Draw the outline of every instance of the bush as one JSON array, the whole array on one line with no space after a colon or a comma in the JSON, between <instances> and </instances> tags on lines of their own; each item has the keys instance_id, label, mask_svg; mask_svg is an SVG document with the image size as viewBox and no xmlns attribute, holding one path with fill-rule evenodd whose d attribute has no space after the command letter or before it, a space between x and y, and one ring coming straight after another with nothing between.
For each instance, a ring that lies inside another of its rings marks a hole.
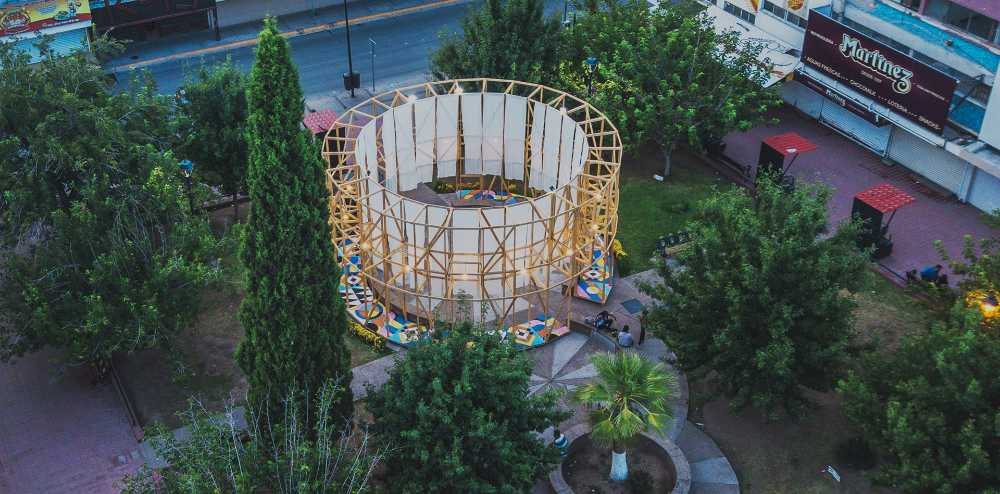
<instances>
[{"instance_id":1,"label":"bush","mask_svg":"<svg viewBox=\"0 0 1000 494\"><path fill-rule=\"evenodd\" d=\"M367 328L355 322L350 322L349 326L353 335L370 346L378 353L382 353L386 351L386 340L381 336Z\"/></svg>"}]
</instances>

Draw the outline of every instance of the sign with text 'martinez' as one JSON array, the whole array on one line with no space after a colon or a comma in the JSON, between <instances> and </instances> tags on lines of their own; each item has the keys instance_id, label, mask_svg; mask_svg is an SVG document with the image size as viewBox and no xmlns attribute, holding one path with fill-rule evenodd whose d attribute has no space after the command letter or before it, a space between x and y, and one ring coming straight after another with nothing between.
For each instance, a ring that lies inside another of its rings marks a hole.
<instances>
[{"instance_id":1,"label":"sign with text 'martinez'","mask_svg":"<svg viewBox=\"0 0 1000 494\"><path fill-rule=\"evenodd\" d=\"M947 119L950 103L957 84L955 79L919 61L831 19L814 10L810 12L802 54L803 63L869 97L897 113L938 134L942 132Z\"/></svg>"}]
</instances>

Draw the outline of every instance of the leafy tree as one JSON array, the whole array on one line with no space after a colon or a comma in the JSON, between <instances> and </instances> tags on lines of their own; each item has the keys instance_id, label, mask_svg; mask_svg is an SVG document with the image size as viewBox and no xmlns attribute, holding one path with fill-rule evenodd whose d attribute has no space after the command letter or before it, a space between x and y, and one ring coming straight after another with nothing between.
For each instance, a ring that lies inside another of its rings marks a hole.
<instances>
[{"instance_id":1,"label":"leafy tree","mask_svg":"<svg viewBox=\"0 0 1000 494\"><path fill-rule=\"evenodd\" d=\"M0 214L0 256L3 260L0 301L0 359L6 360L48 345L67 351L70 364L93 364L103 374L113 354L166 343L188 326L198 306L199 288L219 277L216 264L218 245L204 218L189 215L177 163L169 148L174 144L170 100L158 95L148 75L140 74L127 91L111 91L102 68L90 62L84 54L48 59L29 67L28 57L0 44L0 183L4 187Z\"/></svg>"},{"instance_id":2,"label":"leafy tree","mask_svg":"<svg viewBox=\"0 0 1000 494\"><path fill-rule=\"evenodd\" d=\"M242 426L234 409L229 409L224 416L213 416L194 402L183 415L189 434L182 441L160 424L155 425L147 440L156 452L170 466L155 472L145 466L125 480L124 494L190 493L220 492L239 494L254 494L262 492L314 494L327 493L331 494L368 492L370 477L384 454L383 450L368 451L367 433L353 434L328 420L340 392L329 382L316 394L311 414L319 419L312 434L300 426L297 393L292 392L284 403L287 408L281 415L268 417L264 411L248 406L246 428ZM284 441L276 453L269 439L275 436L275 428L282 430Z\"/></svg>"},{"instance_id":3,"label":"leafy tree","mask_svg":"<svg viewBox=\"0 0 1000 494\"><path fill-rule=\"evenodd\" d=\"M442 35L441 45L431 56L432 71L438 79L455 78L490 77L544 83L549 83L557 78L560 59L560 22L557 16L544 17L544 0L487 0L479 10L471 13L462 20L463 35Z\"/></svg>"},{"instance_id":4,"label":"leafy tree","mask_svg":"<svg viewBox=\"0 0 1000 494\"><path fill-rule=\"evenodd\" d=\"M887 462L879 466L878 480L912 493L997 493L1000 480L1000 383L996 376L1000 363L1000 338L994 330L984 331L979 313L957 305L949 324L937 324L929 331L905 336L898 351L890 354L873 353L866 356L860 369L838 384L844 399L844 412L853 424L859 428L869 443L881 449Z\"/></svg>"},{"instance_id":5,"label":"leafy tree","mask_svg":"<svg viewBox=\"0 0 1000 494\"><path fill-rule=\"evenodd\" d=\"M663 364L652 362L634 352L627 352L596 354L590 357L599 375L596 380L577 389L574 397L575 401L593 407L589 417L592 425L591 437L598 443L612 448L612 465L610 476L611 480L622 481L628 479L628 471L625 447L638 434L647 430L660 431L666 426L672 417L670 406L677 385L675 376L667 372Z\"/></svg>"},{"instance_id":6,"label":"leafy tree","mask_svg":"<svg viewBox=\"0 0 1000 494\"><path fill-rule=\"evenodd\" d=\"M599 63L593 86L596 94L588 98L618 126L625 146L630 150L648 142L655 143L662 151L665 164L664 174L669 176L673 151L683 142L698 149L734 130L746 130L766 120L767 111L781 103L775 90L763 88L771 68L758 61L761 45L741 40L738 32L716 33L710 17L705 14L692 14L690 5L662 3L652 10L645 0L629 0L625 2L604 2L604 8L580 17L572 27L564 31L565 62L562 67L562 84L577 94L586 95L591 70L585 62L586 57L595 57Z\"/></svg>"},{"instance_id":7,"label":"leafy tree","mask_svg":"<svg viewBox=\"0 0 1000 494\"><path fill-rule=\"evenodd\" d=\"M388 382L379 390L369 390L368 409L376 418L374 429L378 436L392 444L387 461L406 468L393 468L385 472L388 492L408 493L423 492L502 493L528 492L538 477L547 473L558 462L559 453L553 446L543 444L537 434L567 418L567 413L556 409L556 396L551 394L528 396L529 377L532 365L528 357L491 335L470 336L468 324L451 329L453 334L437 344L428 344L410 351L390 372Z\"/></svg>"},{"instance_id":8,"label":"leafy tree","mask_svg":"<svg viewBox=\"0 0 1000 494\"><path fill-rule=\"evenodd\" d=\"M336 378L343 384L332 410L341 418L352 414L352 396L348 386L351 379L349 354L345 346L346 311L337 291L338 273L332 251L327 194L320 153L301 126L303 99L296 69L292 63L287 43L278 31L274 19L267 19L260 35L255 61L248 82L248 122L249 164L247 182L252 204L248 221L243 231L240 257L246 269L245 279L246 295L237 314L246 332L237 350L236 360L248 378L250 403L260 404L273 413L280 413L284 396L272 391L295 387L311 394L327 379Z\"/></svg>"},{"instance_id":9,"label":"leafy tree","mask_svg":"<svg viewBox=\"0 0 1000 494\"><path fill-rule=\"evenodd\" d=\"M701 203L689 230L693 235L692 246L678 256L682 269L673 270L661 265L662 283L645 288L663 304L652 311L649 317L654 333L663 338L677 354L682 368L715 370L720 388L731 397L734 408L751 404L773 414L780 405L795 414L805 402L801 385L823 390L833 385L853 347L852 310L855 304L844 290L856 290L863 281L869 261L856 247L857 223L847 223L827 237L827 203L831 190L815 186L800 186L793 192L785 192L767 176L759 182L756 198L739 189L718 193Z\"/></svg>"},{"instance_id":10,"label":"leafy tree","mask_svg":"<svg viewBox=\"0 0 1000 494\"><path fill-rule=\"evenodd\" d=\"M227 58L225 62L211 66L201 65L196 72L196 76L188 80L181 89L183 93L178 102L178 109L183 121L182 155L196 164L195 170L207 183L219 187L223 192L233 197L234 215L238 216L237 194L244 189L247 161L246 124L247 114L246 91L246 76Z\"/></svg>"}]
</instances>

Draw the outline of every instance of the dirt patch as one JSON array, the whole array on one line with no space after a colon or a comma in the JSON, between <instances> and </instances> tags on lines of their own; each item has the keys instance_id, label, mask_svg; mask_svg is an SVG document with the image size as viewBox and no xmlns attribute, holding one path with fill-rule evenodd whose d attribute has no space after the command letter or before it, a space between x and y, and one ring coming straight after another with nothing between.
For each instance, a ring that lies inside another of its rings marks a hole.
<instances>
[{"instance_id":1,"label":"dirt patch","mask_svg":"<svg viewBox=\"0 0 1000 494\"><path fill-rule=\"evenodd\" d=\"M609 479L611 468L611 454L609 448L601 447L592 441L589 434L576 439L571 445L570 451L563 464L563 472L566 482L576 493L609 494L625 494L666 493L672 490L676 482L676 473L674 465L667 454L652 441L640 435L626 449L630 479L624 482L614 482ZM647 474L652 484L641 485L636 481Z\"/></svg>"}]
</instances>

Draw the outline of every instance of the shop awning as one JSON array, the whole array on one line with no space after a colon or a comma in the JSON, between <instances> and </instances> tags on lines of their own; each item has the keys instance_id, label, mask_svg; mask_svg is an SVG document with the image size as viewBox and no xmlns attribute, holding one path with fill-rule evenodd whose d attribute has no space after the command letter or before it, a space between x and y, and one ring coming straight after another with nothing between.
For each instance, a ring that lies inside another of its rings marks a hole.
<instances>
[{"instance_id":1,"label":"shop awning","mask_svg":"<svg viewBox=\"0 0 1000 494\"><path fill-rule=\"evenodd\" d=\"M717 32L736 31L745 40L751 40L765 45L758 58L762 61L769 58L771 67L770 75L763 87L768 87L782 80L800 65L800 58L797 51L791 46L781 41L772 35L751 24L744 22L715 6L709 5L705 11L708 16L714 18L713 22Z\"/></svg>"}]
</instances>

